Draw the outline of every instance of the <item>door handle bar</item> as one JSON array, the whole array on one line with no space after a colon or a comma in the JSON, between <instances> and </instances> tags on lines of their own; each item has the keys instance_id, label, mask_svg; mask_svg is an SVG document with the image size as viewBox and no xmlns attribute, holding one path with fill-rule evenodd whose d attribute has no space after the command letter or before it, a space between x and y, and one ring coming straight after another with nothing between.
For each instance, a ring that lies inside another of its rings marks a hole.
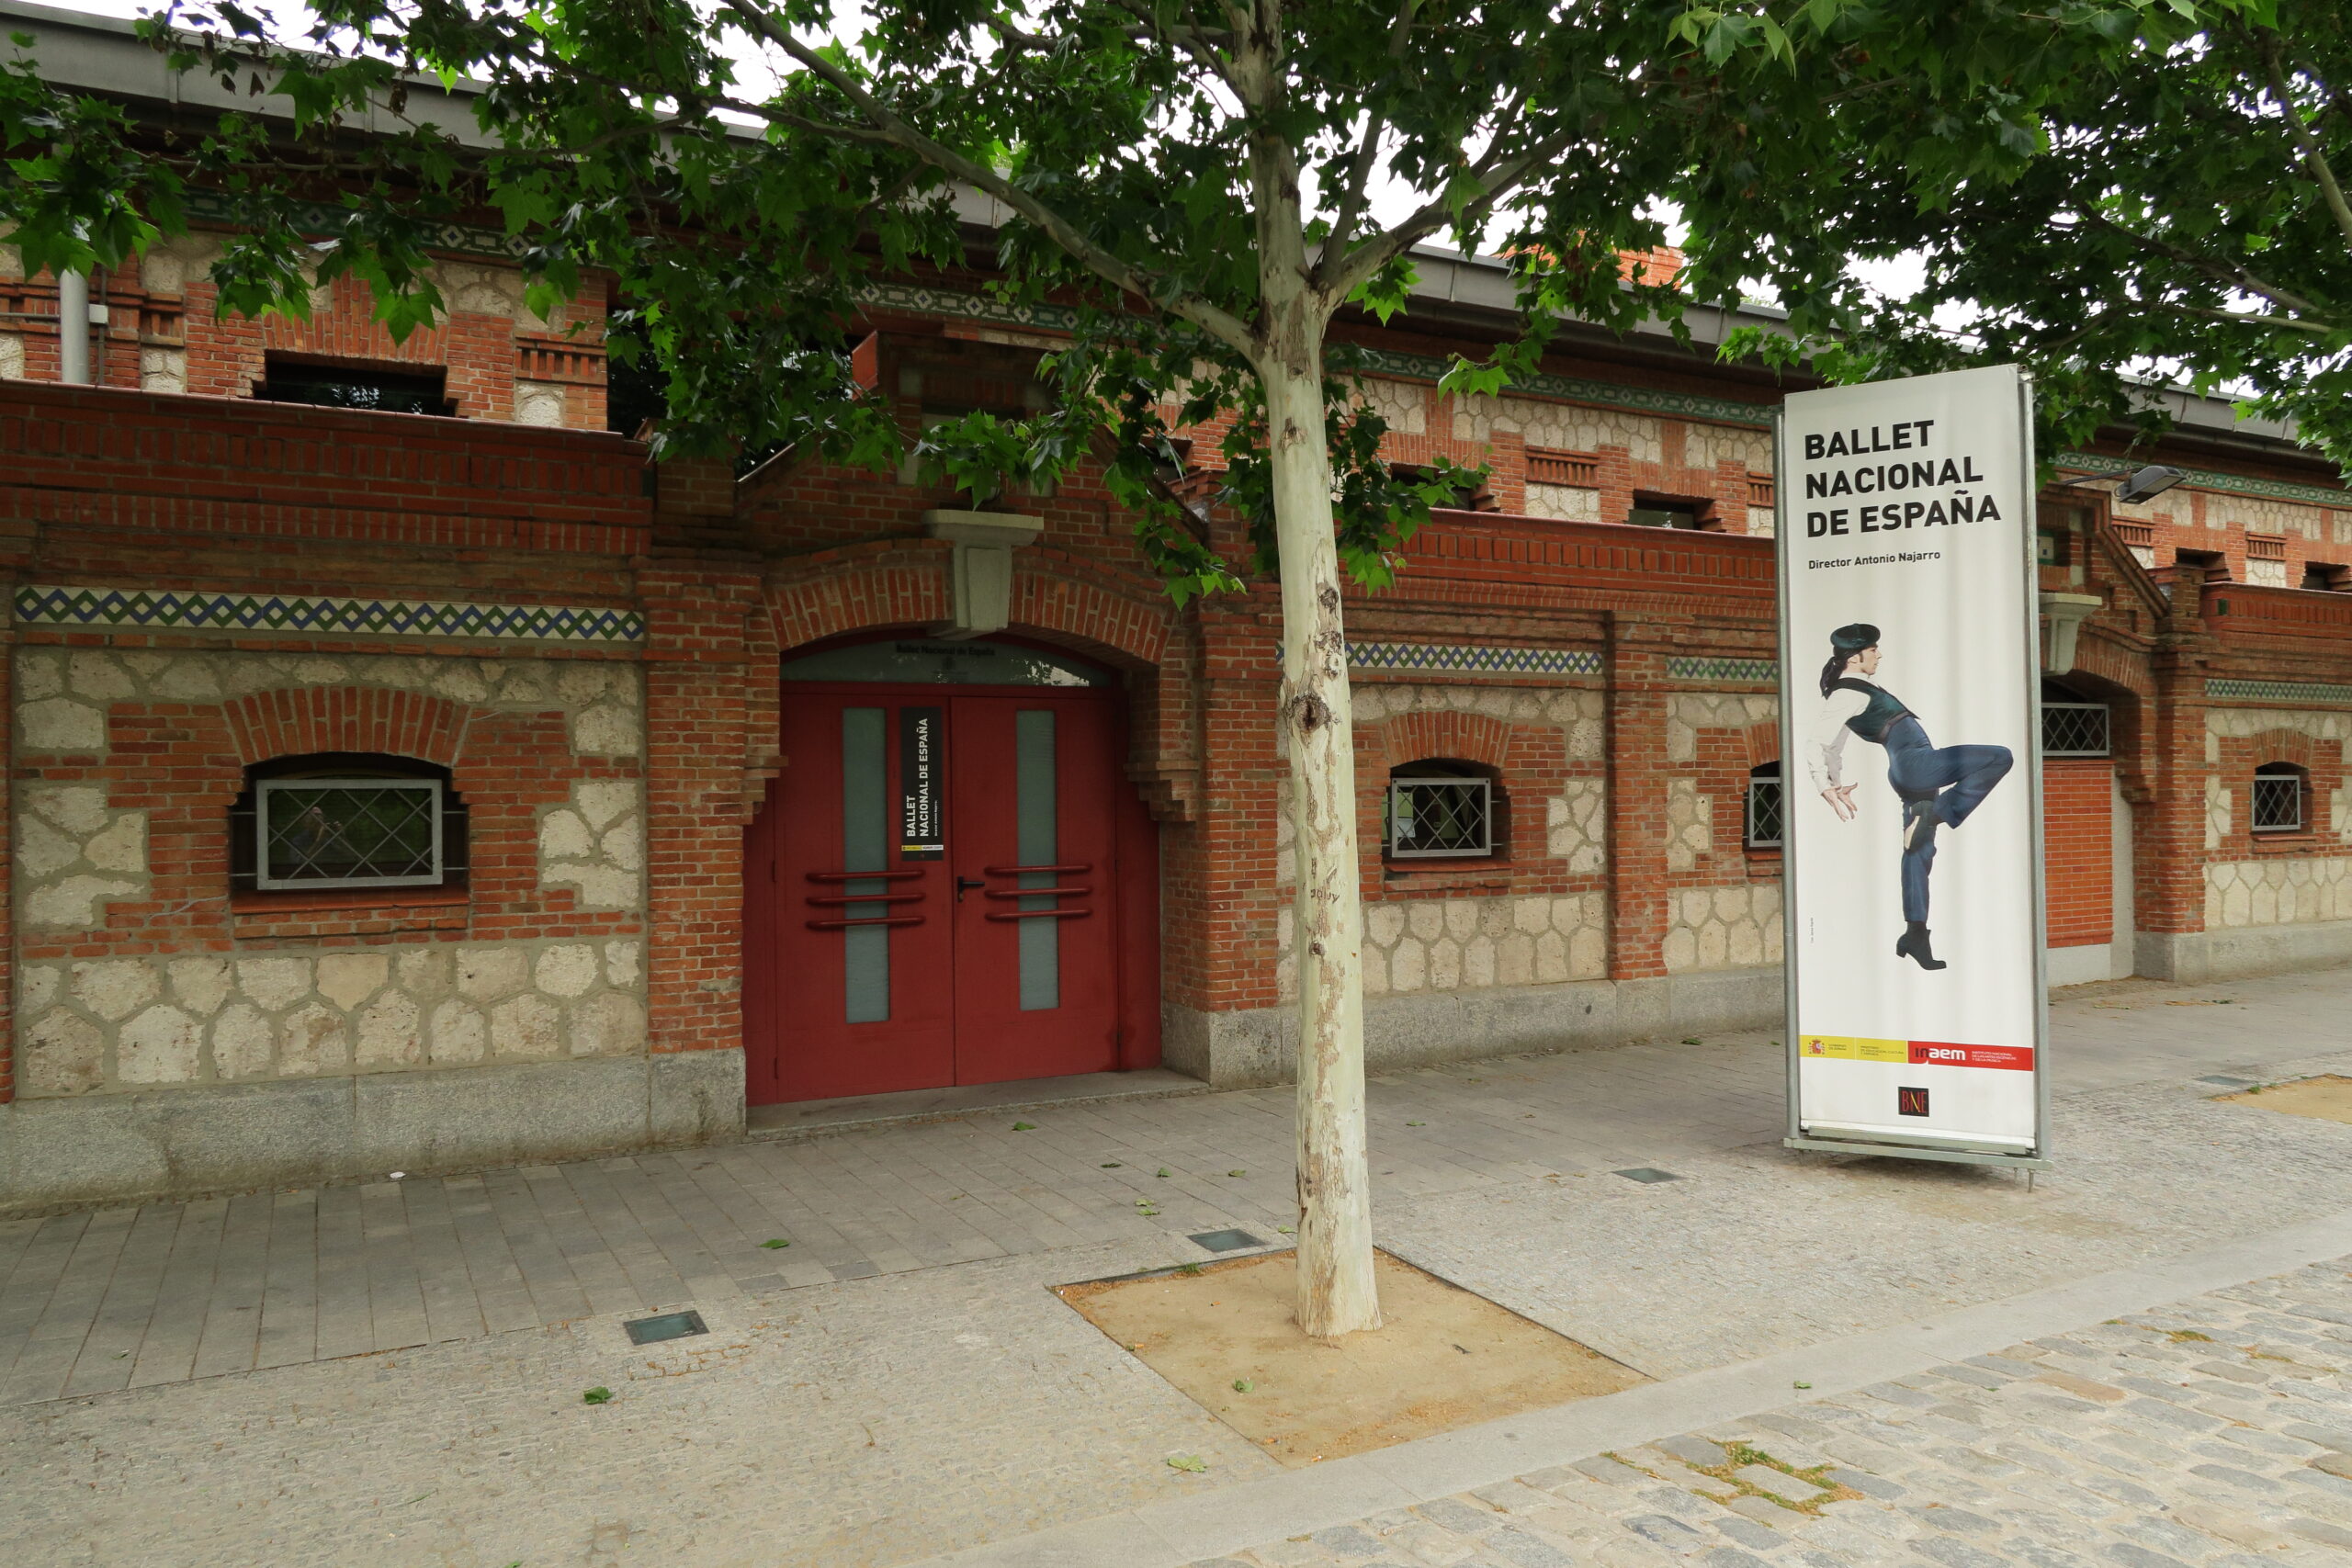
<instances>
[{"instance_id":1,"label":"door handle bar","mask_svg":"<svg viewBox=\"0 0 2352 1568\"><path fill-rule=\"evenodd\" d=\"M1010 890L989 890L983 896L991 899L1016 899L1038 897L1055 897L1090 894L1094 890L1089 886L1024 888Z\"/></svg>"},{"instance_id":2,"label":"door handle bar","mask_svg":"<svg viewBox=\"0 0 2352 1568\"><path fill-rule=\"evenodd\" d=\"M995 875L1084 873L1091 870L1091 862L1062 864L1014 865L989 865L983 868L988 874Z\"/></svg>"},{"instance_id":3,"label":"door handle bar","mask_svg":"<svg viewBox=\"0 0 2352 1568\"><path fill-rule=\"evenodd\" d=\"M849 895L830 897L809 896L803 900L812 907L836 907L863 904L901 904L921 901L927 896L921 892L899 894L884 894Z\"/></svg>"},{"instance_id":4,"label":"door handle bar","mask_svg":"<svg viewBox=\"0 0 2352 1568\"><path fill-rule=\"evenodd\" d=\"M1065 919L1089 916L1092 911L1088 908L1057 908L1044 910L999 912L988 912L983 919L991 921L1011 921L1035 919Z\"/></svg>"},{"instance_id":5,"label":"door handle bar","mask_svg":"<svg viewBox=\"0 0 2352 1568\"><path fill-rule=\"evenodd\" d=\"M909 926L924 923L924 916L909 916L836 919L808 920L805 922L807 929L817 931L832 931L865 927L888 927Z\"/></svg>"},{"instance_id":6,"label":"door handle bar","mask_svg":"<svg viewBox=\"0 0 2352 1568\"><path fill-rule=\"evenodd\" d=\"M925 873L921 869L894 870L813 872L805 874L808 880L817 883L827 884L863 880L903 880L920 877Z\"/></svg>"}]
</instances>

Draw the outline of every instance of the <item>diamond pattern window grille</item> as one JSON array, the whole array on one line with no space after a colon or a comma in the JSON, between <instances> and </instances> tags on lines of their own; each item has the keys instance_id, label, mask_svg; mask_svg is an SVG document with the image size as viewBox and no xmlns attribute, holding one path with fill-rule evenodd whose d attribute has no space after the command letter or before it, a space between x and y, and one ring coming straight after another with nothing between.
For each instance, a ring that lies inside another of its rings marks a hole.
<instances>
[{"instance_id":1,"label":"diamond pattern window grille","mask_svg":"<svg viewBox=\"0 0 2352 1568\"><path fill-rule=\"evenodd\" d=\"M1487 779L1457 777L1393 777L1388 800L1389 854L1398 858L1490 856L1493 852L1491 784Z\"/></svg>"},{"instance_id":2,"label":"diamond pattern window grille","mask_svg":"<svg viewBox=\"0 0 2352 1568\"><path fill-rule=\"evenodd\" d=\"M2109 754L2109 708L2104 704L2042 704L2042 750L2045 756L2105 756Z\"/></svg>"},{"instance_id":3,"label":"diamond pattern window grille","mask_svg":"<svg viewBox=\"0 0 2352 1568\"><path fill-rule=\"evenodd\" d=\"M1784 802L1783 782L1780 777L1752 776L1748 784L1746 822L1746 844L1752 848L1776 848L1781 846Z\"/></svg>"},{"instance_id":4,"label":"diamond pattern window grille","mask_svg":"<svg viewBox=\"0 0 2352 1568\"><path fill-rule=\"evenodd\" d=\"M256 886L266 889L352 887L432 885L443 881L441 784L437 780L300 779L259 782L259 860Z\"/></svg>"},{"instance_id":5,"label":"diamond pattern window grille","mask_svg":"<svg viewBox=\"0 0 2352 1568\"><path fill-rule=\"evenodd\" d=\"M2258 770L2254 780L2251 827L2255 832L2299 831L2303 826L2303 776L2298 772L2283 767L2278 771Z\"/></svg>"}]
</instances>

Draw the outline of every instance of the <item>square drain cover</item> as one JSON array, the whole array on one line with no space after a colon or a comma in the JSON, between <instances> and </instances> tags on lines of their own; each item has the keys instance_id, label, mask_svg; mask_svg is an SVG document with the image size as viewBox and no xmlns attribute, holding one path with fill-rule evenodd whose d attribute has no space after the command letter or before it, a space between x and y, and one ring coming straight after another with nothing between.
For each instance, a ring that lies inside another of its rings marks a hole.
<instances>
[{"instance_id":1,"label":"square drain cover","mask_svg":"<svg viewBox=\"0 0 2352 1568\"><path fill-rule=\"evenodd\" d=\"M1237 1227L1190 1235L1189 1238L1205 1249L1215 1252L1224 1252L1264 1245L1261 1238Z\"/></svg>"},{"instance_id":2,"label":"square drain cover","mask_svg":"<svg viewBox=\"0 0 2352 1568\"><path fill-rule=\"evenodd\" d=\"M2196 1081L2206 1084L2229 1089L2243 1089L2251 1087L2258 1080L2225 1075L2212 1075L2199 1077Z\"/></svg>"},{"instance_id":3,"label":"square drain cover","mask_svg":"<svg viewBox=\"0 0 2352 1568\"><path fill-rule=\"evenodd\" d=\"M1682 1179L1679 1175L1656 1168L1634 1168L1616 1170L1611 1173L1645 1185Z\"/></svg>"},{"instance_id":4,"label":"square drain cover","mask_svg":"<svg viewBox=\"0 0 2352 1568\"><path fill-rule=\"evenodd\" d=\"M643 1345L708 1333L707 1327L698 1312L687 1310L627 1322L624 1325L633 1344Z\"/></svg>"}]
</instances>

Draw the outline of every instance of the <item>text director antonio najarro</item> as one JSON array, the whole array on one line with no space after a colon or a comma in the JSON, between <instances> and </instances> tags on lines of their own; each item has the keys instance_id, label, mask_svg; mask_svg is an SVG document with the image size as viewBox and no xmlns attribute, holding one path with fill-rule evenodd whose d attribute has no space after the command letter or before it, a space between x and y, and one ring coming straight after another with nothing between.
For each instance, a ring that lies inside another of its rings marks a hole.
<instances>
[{"instance_id":1,"label":"text director antonio najarro","mask_svg":"<svg viewBox=\"0 0 2352 1568\"><path fill-rule=\"evenodd\" d=\"M1965 488L1986 482L1972 454L1954 457L1931 456L1805 471L1804 481L1806 500L1939 491L1944 493L1930 498L1868 502L1858 507L1805 512L1805 534L1810 538L1994 520L2003 516L1992 496L1971 496ZM1933 418L1804 435L1804 457L1808 463L1910 451L1925 452L1932 444Z\"/></svg>"}]
</instances>

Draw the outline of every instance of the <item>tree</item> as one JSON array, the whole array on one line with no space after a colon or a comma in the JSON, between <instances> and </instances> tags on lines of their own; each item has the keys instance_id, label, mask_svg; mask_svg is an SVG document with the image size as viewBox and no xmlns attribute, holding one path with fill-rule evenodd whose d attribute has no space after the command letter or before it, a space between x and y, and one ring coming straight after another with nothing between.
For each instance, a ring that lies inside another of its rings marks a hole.
<instances>
[{"instance_id":1,"label":"tree","mask_svg":"<svg viewBox=\"0 0 2352 1568\"><path fill-rule=\"evenodd\" d=\"M2169 422L2148 382L2184 377L2204 389L2244 390L2258 412L2297 422L2302 438L2352 470L2352 11L2325 0L2200 0L2195 5L1996 3L1953 8L1977 48L2019 59L2032 136L2004 152L1982 131L1955 140L1938 121L1949 106L1865 94L1820 132L1822 159L1814 177L1779 186L1762 254L1801 331L1779 349L1848 380L2014 359L2035 368L2049 433L2071 444L2120 423L2154 434ZM1906 299L1879 299L1860 286L1850 257L1917 257L1925 285ZM1905 152L1970 142L1987 155L1965 166Z\"/></svg>"},{"instance_id":2,"label":"tree","mask_svg":"<svg viewBox=\"0 0 2352 1568\"><path fill-rule=\"evenodd\" d=\"M21 177L0 199L30 267L107 262L175 225L190 183L232 197L245 231L214 268L226 309L300 310L316 278L363 276L395 329L431 320L430 239L436 221L493 209L528 243L535 304L551 305L594 267L615 272L629 305L612 321L616 354L653 353L667 372L672 440L782 443L875 463L896 456L896 425L852 385L842 332L867 272L964 265L956 193L980 192L1004 210L989 288L1084 306L1077 340L1049 361L1057 404L1032 421L971 418L926 434L920 455L983 497L1002 482L1064 472L1107 431L1112 487L1136 516L1139 545L1179 597L1237 587L1245 566L1279 575L1284 629L1279 720L1288 754L1296 859L1299 1325L1320 1337L1376 1326L1365 1146L1355 796L1342 593L1389 580L1395 550L1458 477L1399 478L1378 461L1380 422L1350 389L1348 354L1328 333L1343 309L1387 317L1408 302L1414 245L1439 236L1513 255L1525 331L1480 365L1457 364L1449 390L1490 391L1532 363L1563 317L1614 327L1737 295L1758 233L1811 209L1806 163L1839 147L1828 120L1894 97L1970 106L1944 134L1949 165L1965 169L2032 135L2032 96L2013 91L2023 25L1979 48L1942 0L1763 0L1721 6L1667 0L880 0L847 35L821 0L315 0L315 24L296 34L229 0L147 25L179 63L283 98L293 133L235 114L192 140L134 127L113 107L50 92L27 65L0 77L0 125ZM1219 558L1150 481L1172 429L1238 410L1225 449L1227 498L1250 523L1251 562ZM422 115L395 135L345 130L361 111L399 118L427 78L479 80L470 129ZM1627 273L1620 258L1660 244L1672 206L1692 220L1692 265L1679 277Z\"/></svg>"}]
</instances>

